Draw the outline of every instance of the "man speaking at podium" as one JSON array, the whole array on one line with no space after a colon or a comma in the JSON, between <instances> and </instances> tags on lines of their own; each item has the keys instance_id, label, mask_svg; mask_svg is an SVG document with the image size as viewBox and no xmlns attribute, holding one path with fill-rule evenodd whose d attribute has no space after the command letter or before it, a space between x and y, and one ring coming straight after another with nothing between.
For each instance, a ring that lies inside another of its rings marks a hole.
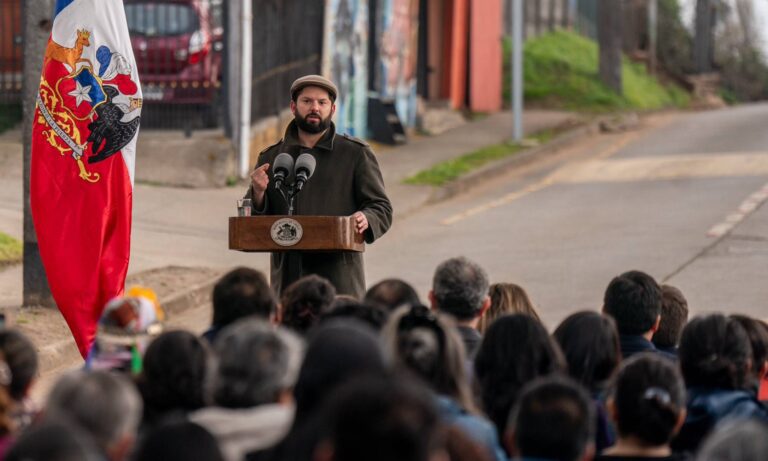
<instances>
[{"instance_id":1,"label":"man speaking at podium","mask_svg":"<svg viewBox=\"0 0 768 461\"><path fill-rule=\"evenodd\" d=\"M309 172L310 178L302 182L301 192L295 195L294 215L352 216L358 233L362 234L366 243L372 243L389 229L392 219L392 206L385 192L382 176L374 153L366 143L354 137L336 134L332 118L336 108L337 88L330 80L318 75L308 75L295 80L290 89L290 107L295 119L288 125L283 139L261 152L257 166L251 174L251 184L245 198L252 198L254 214L288 215L289 206L284 195L275 184L275 161L281 165L280 153L288 153L294 161L302 154L309 154L313 157L314 171ZM271 285L278 295L291 283L302 276L314 274L327 278L336 288L338 293L351 295L361 299L365 291L364 267L362 253L354 252L273 252L271 258ZM278 182L291 180L277 167Z\"/></svg>"}]
</instances>

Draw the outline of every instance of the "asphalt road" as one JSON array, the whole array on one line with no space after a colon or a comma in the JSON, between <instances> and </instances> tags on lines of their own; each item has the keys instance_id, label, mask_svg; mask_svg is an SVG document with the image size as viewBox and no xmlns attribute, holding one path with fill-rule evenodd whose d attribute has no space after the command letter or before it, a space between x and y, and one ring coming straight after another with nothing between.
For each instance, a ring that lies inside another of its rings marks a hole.
<instances>
[{"instance_id":1,"label":"asphalt road","mask_svg":"<svg viewBox=\"0 0 768 461\"><path fill-rule=\"evenodd\" d=\"M424 209L396 225L388 235L368 249L366 256L369 284L385 277L396 276L412 282L423 296L428 292L434 267L444 259L458 255L468 256L486 268L492 282L515 282L526 288L550 329L572 311L601 308L603 291L613 276L636 268L683 290L693 314L712 311L737 312L768 318L768 288L765 275L768 265L768 149L768 131L764 129L768 116L768 104L709 112L655 116L645 120L640 129L624 133L592 136L575 143L557 156L483 185L467 195Z\"/></svg>"}]
</instances>

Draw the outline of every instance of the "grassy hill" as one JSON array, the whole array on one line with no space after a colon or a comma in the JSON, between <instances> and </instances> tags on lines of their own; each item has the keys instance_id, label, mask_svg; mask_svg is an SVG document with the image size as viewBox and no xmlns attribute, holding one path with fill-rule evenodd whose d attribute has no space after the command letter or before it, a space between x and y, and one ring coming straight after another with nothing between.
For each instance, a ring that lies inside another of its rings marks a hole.
<instances>
[{"instance_id":1,"label":"grassy hill","mask_svg":"<svg viewBox=\"0 0 768 461\"><path fill-rule=\"evenodd\" d=\"M647 73L643 65L624 59L622 73L624 94L620 95L612 91L600 82L598 76L598 47L595 42L572 32L561 30L527 41L524 48L524 90L526 103L542 107L599 112L621 110L645 110L687 105L690 95L675 85L662 85L652 76ZM509 101L509 65L510 43L507 39L504 46L505 62L504 95L505 101Z\"/></svg>"}]
</instances>

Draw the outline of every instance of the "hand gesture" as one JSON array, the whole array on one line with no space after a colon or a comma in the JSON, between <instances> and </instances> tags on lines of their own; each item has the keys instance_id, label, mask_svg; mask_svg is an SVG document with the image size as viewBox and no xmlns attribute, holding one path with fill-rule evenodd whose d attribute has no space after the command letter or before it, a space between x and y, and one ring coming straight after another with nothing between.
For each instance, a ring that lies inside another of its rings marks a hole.
<instances>
[{"instance_id":1,"label":"hand gesture","mask_svg":"<svg viewBox=\"0 0 768 461\"><path fill-rule=\"evenodd\" d=\"M355 223L357 234L363 234L364 231L368 229L369 225L368 221L364 213L359 211L351 215Z\"/></svg>"},{"instance_id":2,"label":"hand gesture","mask_svg":"<svg viewBox=\"0 0 768 461\"><path fill-rule=\"evenodd\" d=\"M265 192L269 183L269 178L267 172L270 165L266 163L253 170L250 176L253 190L257 194Z\"/></svg>"}]
</instances>

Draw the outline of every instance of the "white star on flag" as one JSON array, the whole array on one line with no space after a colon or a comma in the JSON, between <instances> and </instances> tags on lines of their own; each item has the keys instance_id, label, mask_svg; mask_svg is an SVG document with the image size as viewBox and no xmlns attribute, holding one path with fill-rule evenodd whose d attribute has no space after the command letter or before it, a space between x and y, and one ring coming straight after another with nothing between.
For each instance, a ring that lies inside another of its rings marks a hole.
<instances>
[{"instance_id":1,"label":"white star on flag","mask_svg":"<svg viewBox=\"0 0 768 461\"><path fill-rule=\"evenodd\" d=\"M76 98L76 105L78 108L82 101L93 102L89 94L92 87L91 85L86 86L82 86L79 81L75 80L76 84L76 89L67 94Z\"/></svg>"}]
</instances>

